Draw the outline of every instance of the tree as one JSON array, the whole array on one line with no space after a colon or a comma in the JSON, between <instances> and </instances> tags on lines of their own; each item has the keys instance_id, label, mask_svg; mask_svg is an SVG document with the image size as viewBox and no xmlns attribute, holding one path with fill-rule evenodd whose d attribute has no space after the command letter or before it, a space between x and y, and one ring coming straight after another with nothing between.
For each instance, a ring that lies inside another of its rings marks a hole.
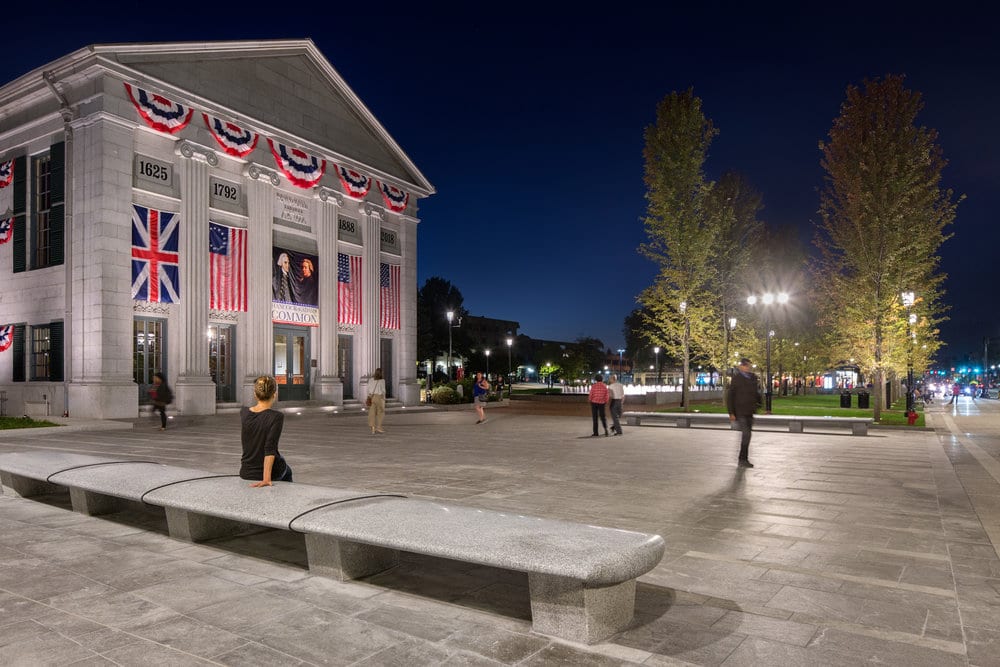
<instances>
[{"instance_id":1,"label":"tree","mask_svg":"<svg viewBox=\"0 0 1000 667\"><path fill-rule=\"evenodd\" d=\"M448 280L436 276L427 279L423 287L418 290L417 299L417 354L419 359L431 359L448 352L449 332L449 324L445 315L449 310L453 312L455 325L468 314L464 308L462 293ZM466 354L469 348L469 342L462 329L458 327L452 329L452 351L457 354Z\"/></svg>"},{"instance_id":2,"label":"tree","mask_svg":"<svg viewBox=\"0 0 1000 667\"><path fill-rule=\"evenodd\" d=\"M949 236L944 231L954 219L956 207L952 191L941 187L941 174L946 164L934 130L916 124L923 105L920 94L904 88L903 76L889 75L882 79L866 80L862 89L849 85L839 116L833 122L828 141L820 143L826 175L815 242L820 251L815 282L822 306L821 322L835 333L836 350L844 358L853 357L875 384L875 421L881 419L882 387L888 374L898 373L913 345L906 337L906 316L899 296L905 291L916 292L914 329L923 358L929 358L940 347L936 327L944 316L942 283L946 276L939 269L938 249Z\"/></svg>"},{"instance_id":3,"label":"tree","mask_svg":"<svg viewBox=\"0 0 1000 667\"><path fill-rule=\"evenodd\" d=\"M707 290L714 277L714 268L709 259L718 236L717 209L709 200L712 184L706 180L703 170L709 145L718 132L702 112L700 99L689 89L682 93L672 92L658 104L655 124L646 128L644 149L647 210L645 221L647 240L640 250L659 265L659 273L654 284L640 295L640 301L649 310L650 336L669 353L683 360L682 404L688 409L687 393L690 364L690 341L704 339L708 329L715 323L715 301Z\"/></svg>"}]
</instances>

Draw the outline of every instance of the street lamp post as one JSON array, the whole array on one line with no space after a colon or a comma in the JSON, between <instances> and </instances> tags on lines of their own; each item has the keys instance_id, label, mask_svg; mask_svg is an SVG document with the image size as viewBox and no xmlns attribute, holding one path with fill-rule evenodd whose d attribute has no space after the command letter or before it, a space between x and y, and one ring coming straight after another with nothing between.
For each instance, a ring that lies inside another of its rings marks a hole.
<instances>
[{"instance_id":1,"label":"street lamp post","mask_svg":"<svg viewBox=\"0 0 1000 667\"><path fill-rule=\"evenodd\" d=\"M660 370L658 356L660 351L660 347L656 346L658 347L654 347L654 352L656 363L655 362L656 368L656 385L658 386L660 383Z\"/></svg>"},{"instance_id":2,"label":"street lamp post","mask_svg":"<svg viewBox=\"0 0 1000 667\"><path fill-rule=\"evenodd\" d=\"M772 406L772 387L771 364L771 339L774 335L774 331L770 329L770 306L776 302L781 305L787 304L789 298L787 294L783 292L776 295L769 293L762 294L761 300L764 307L766 336L766 377L765 400L765 414L771 414ZM752 295L747 298L747 303L752 306L757 303L757 297Z\"/></svg>"},{"instance_id":3,"label":"street lamp post","mask_svg":"<svg viewBox=\"0 0 1000 667\"><path fill-rule=\"evenodd\" d=\"M489 375L489 360L491 352L489 349L485 349L486 363L486 375L488 381Z\"/></svg>"},{"instance_id":4,"label":"street lamp post","mask_svg":"<svg viewBox=\"0 0 1000 667\"><path fill-rule=\"evenodd\" d=\"M511 354L511 350L513 342L512 338L508 337L506 341L508 352L508 397L510 397L512 389L513 379L512 375Z\"/></svg>"},{"instance_id":5,"label":"street lamp post","mask_svg":"<svg viewBox=\"0 0 1000 667\"><path fill-rule=\"evenodd\" d=\"M725 374L723 377L723 387L727 386L730 375L730 370L731 366L729 358L729 346L731 334L735 329L737 322L737 318L733 317L729 317L727 322L728 326L725 332L725 337L724 362L726 365Z\"/></svg>"},{"instance_id":6,"label":"street lamp post","mask_svg":"<svg viewBox=\"0 0 1000 667\"><path fill-rule=\"evenodd\" d=\"M448 380L451 381L452 377L452 324L454 316L454 312L450 310L446 312L446 316L448 323L449 344L448 359L448 366L447 370L448 376Z\"/></svg>"},{"instance_id":7,"label":"street lamp post","mask_svg":"<svg viewBox=\"0 0 1000 667\"><path fill-rule=\"evenodd\" d=\"M906 409L907 413L911 412L914 408L913 377L912 343L911 332L911 326L915 323L916 315L911 312L911 308L915 301L915 297L914 292L910 291L901 293L902 302L907 311L907 328L906 332L907 340L907 380Z\"/></svg>"},{"instance_id":8,"label":"street lamp post","mask_svg":"<svg viewBox=\"0 0 1000 667\"><path fill-rule=\"evenodd\" d=\"M688 406L688 389L690 368L689 351L689 336L690 330L689 323L689 319L686 313L687 305L687 301L681 301L679 305L679 309L684 318L683 343L682 380L681 386L682 390L681 405L687 412Z\"/></svg>"},{"instance_id":9,"label":"street lamp post","mask_svg":"<svg viewBox=\"0 0 1000 667\"><path fill-rule=\"evenodd\" d=\"M622 356L625 350L621 348L617 350L619 354L619 376L620 378L623 374L623 363Z\"/></svg>"}]
</instances>

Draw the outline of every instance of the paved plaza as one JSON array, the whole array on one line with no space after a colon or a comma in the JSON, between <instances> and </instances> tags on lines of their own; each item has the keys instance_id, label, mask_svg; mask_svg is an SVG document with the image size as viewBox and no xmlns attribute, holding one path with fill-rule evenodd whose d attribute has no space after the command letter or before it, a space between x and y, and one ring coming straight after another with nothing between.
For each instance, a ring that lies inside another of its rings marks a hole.
<instances>
[{"instance_id":1,"label":"paved plaza","mask_svg":"<svg viewBox=\"0 0 1000 667\"><path fill-rule=\"evenodd\" d=\"M668 546L662 562L638 582L635 620L629 629L596 646L577 645L531 633L527 575L406 554L400 567L361 581L341 582L308 575L303 536L275 530L194 545L169 538L162 510L140 507L98 519L71 512L67 493L36 500L0 497L0 665L726 665L1000 665L1000 401L962 399L960 406L931 406L926 429L876 429L866 436L757 430L751 449L752 470L737 469L738 433L718 429L661 427L626 428L624 436L591 438L589 417L548 414L515 403L490 410L487 423L476 426L474 411L401 410L387 416L385 435L372 437L363 416L308 412L287 417L281 446L298 482L405 494L502 510L660 534ZM148 416L125 429L4 432L0 452L48 449L138 458L226 473L239 469L239 416L222 415L198 420L174 419L164 434Z\"/></svg>"}]
</instances>

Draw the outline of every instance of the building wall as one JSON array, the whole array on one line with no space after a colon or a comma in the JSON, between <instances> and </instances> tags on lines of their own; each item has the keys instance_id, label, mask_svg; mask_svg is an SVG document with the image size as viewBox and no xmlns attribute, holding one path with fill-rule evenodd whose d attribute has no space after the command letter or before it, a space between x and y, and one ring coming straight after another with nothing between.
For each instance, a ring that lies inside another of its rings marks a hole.
<instances>
[{"instance_id":1,"label":"building wall","mask_svg":"<svg viewBox=\"0 0 1000 667\"><path fill-rule=\"evenodd\" d=\"M254 377L274 371L272 304L272 246L289 242L313 249L319 261L319 326L311 327L307 355L309 399L341 405L346 394L362 396L369 374L381 364L382 339L392 340L391 393L410 405L418 400L415 363L416 195L402 214L385 208L374 184L362 202L347 195L333 172L335 155L327 155L327 173L314 189L297 188L278 172L267 143L268 132L263 128L255 151L244 159L227 156L214 140L201 116L201 97L180 90L162 92L195 109L190 125L173 135L147 127L129 99L122 81L154 87L158 84L95 68L71 81L55 82L74 112L68 124L51 112L53 95L40 94L5 117L0 107L0 161L45 150L55 141L67 142L67 191L66 248L64 265L12 274L11 243L0 246L0 280L5 286L0 303L0 323L37 324L65 320L65 382L12 382L13 354L0 352L0 391L7 391L6 414L21 414L44 397L49 413L112 418L137 416L142 397L133 376L136 317L166 323L166 375L175 390L175 408L184 414L211 414L216 410L215 386L209 371L207 334L209 325L232 325L235 335L234 362L236 402L250 403ZM179 303L156 303L132 299L132 204L180 214ZM209 309L208 222L248 230L248 307L246 313ZM364 322L359 325L338 324L337 252L363 255ZM272 121L288 118L281 139L301 136L311 125L295 114L298 102L314 108L331 94L315 76L287 91L283 100L272 100ZM379 263L400 265L401 328L384 330L379 325ZM169 183L152 183L136 174L137 155L170 169ZM216 181L238 186L239 202L229 203L211 199L210 188ZM338 334L352 336L354 353L350 370L338 368ZM343 216L359 223L362 239L338 238L337 222ZM291 199L301 210L297 219L275 207L278 198ZM224 119L257 129L260 123L231 112ZM386 248L381 240L384 231L397 241ZM351 387L341 387L340 376L350 376ZM367 130L346 131L346 136L363 135Z\"/></svg>"}]
</instances>

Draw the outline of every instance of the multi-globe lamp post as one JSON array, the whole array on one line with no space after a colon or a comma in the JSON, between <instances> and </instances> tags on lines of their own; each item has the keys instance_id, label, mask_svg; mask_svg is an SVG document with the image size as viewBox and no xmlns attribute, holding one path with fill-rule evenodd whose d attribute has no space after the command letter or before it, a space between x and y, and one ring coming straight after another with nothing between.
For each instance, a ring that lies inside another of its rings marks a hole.
<instances>
[{"instance_id":1,"label":"multi-globe lamp post","mask_svg":"<svg viewBox=\"0 0 1000 667\"><path fill-rule=\"evenodd\" d=\"M789 297L787 293L781 292L776 295L772 293L768 292L761 295L760 300L764 308L765 325L766 335L766 377L765 400L765 414L771 414L772 408L772 387L771 364L771 339L775 333L770 328L770 307L776 303L780 305L787 304ZM747 299L747 304L754 307L757 303L759 298L755 295L750 295Z\"/></svg>"}]
</instances>

